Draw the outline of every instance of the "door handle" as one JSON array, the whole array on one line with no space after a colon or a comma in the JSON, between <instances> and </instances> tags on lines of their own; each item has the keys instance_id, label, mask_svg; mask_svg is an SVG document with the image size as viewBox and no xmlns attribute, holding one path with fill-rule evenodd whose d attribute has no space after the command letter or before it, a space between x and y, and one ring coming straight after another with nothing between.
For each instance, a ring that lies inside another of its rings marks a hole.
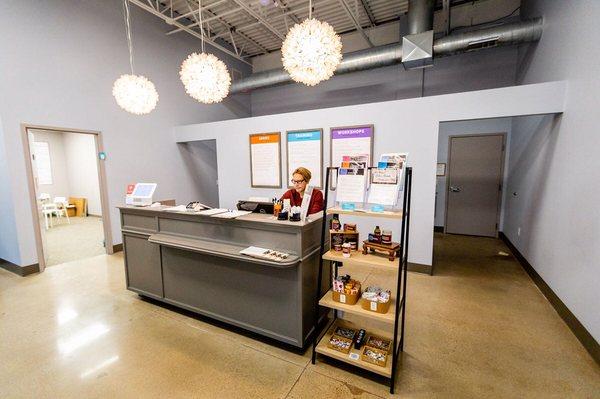
<instances>
[{"instance_id":1,"label":"door handle","mask_svg":"<svg viewBox=\"0 0 600 399\"><path fill-rule=\"evenodd\" d=\"M449 191L452 192L459 192L461 191L460 187L454 186L450 186Z\"/></svg>"}]
</instances>

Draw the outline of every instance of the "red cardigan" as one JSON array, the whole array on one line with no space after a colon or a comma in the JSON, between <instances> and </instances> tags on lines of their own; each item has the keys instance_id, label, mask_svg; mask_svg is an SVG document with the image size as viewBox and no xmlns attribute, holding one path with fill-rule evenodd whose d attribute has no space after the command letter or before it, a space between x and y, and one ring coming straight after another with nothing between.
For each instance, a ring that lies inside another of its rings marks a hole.
<instances>
[{"instance_id":1,"label":"red cardigan","mask_svg":"<svg viewBox=\"0 0 600 399\"><path fill-rule=\"evenodd\" d=\"M323 193L319 190L315 188L313 190L311 198L309 204L308 215L320 212L322 211L324 206ZM298 192L294 189L291 189L285 192L281 198L281 200L290 199L291 206L301 206L302 202L302 198Z\"/></svg>"}]
</instances>

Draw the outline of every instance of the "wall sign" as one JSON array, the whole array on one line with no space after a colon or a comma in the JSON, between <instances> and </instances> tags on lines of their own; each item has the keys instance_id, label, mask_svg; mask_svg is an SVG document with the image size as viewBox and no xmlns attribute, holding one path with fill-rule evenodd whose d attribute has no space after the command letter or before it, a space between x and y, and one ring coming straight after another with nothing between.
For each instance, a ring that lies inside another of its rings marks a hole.
<instances>
[{"instance_id":1,"label":"wall sign","mask_svg":"<svg viewBox=\"0 0 600 399\"><path fill-rule=\"evenodd\" d=\"M310 170L312 175L310 185L318 188L322 188L322 168L323 162L322 139L323 133L322 129L311 129L307 130L287 131L287 172L288 186L293 187L290 183L292 176L294 170L299 167L304 167Z\"/></svg>"},{"instance_id":2,"label":"wall sign","mask_svg":"<svg viewBox=\"0 0 600 399\"><path fill-rule=\"evenodd\" d=\"M371 166L373 161L373 149L374 125L361 125L363 126L335 127L330 129L330 165L336 167L340 166L344 156L349 156L368 155L368 162L367 166Z\"/></svg>"},{"instance_id":3,"label":"wall sign","mask_svg":"<svg viewBox=\"0 0 600 399\"><path fill-rule=\"evenodd\" d=\"M249 135L250 147L251 185L251 187L256 188L264 187L267 188L281 188L281 151L280 132L253 134Z\"/></svg>"}]
</instances>

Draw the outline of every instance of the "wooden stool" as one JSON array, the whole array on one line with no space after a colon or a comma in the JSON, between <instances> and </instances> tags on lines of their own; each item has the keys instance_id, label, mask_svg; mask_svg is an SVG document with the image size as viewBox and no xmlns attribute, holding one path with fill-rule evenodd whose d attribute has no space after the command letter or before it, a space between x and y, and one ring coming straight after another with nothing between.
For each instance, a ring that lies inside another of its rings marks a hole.
<instances>
[{"instance_id":1,"label":"wooden stool","mask_svg":"<svg viewBox=\"0 0 600 399\"><path fill-rule=\"evenodd\" d=\"M397 256L400 249L400 243L393 242L390 244L383 244L370 242L366 239L363 243L363 251L362 253L366 255L369 252L373 252L378 251L385 252L388 256L388 261L394 261L396 256Z\"/></svg>"}]
</instances>

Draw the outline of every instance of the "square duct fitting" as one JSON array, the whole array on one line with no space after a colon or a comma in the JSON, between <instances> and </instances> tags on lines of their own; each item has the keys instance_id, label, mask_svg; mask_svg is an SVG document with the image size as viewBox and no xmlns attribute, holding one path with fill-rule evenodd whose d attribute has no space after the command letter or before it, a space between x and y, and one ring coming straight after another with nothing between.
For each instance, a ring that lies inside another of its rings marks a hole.
<instances>
[{"instance_id":1,"label":"square duct fitting","mask_svg":"<svg viewBox=\"0 0 600 399\"><path fill-rule=\"evenodd\" d=\"M402 62L406 70L412 69L423 68L433 65L433 37L434 33L433 29L428 31L411 35L407 35L403 37L402 46Z\"/></svg>"}]
</instances>

